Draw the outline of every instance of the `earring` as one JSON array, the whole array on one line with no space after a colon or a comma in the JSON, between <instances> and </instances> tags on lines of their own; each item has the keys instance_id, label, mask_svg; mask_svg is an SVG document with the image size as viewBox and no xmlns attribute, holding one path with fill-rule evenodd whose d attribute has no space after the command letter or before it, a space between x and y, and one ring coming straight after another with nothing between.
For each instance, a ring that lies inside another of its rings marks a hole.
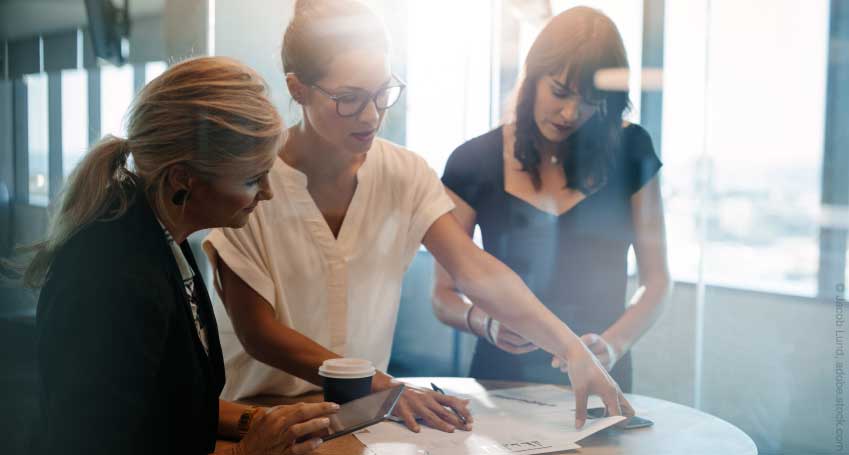
<instances>
[{"instance_id":1,"label":"earring","mask_svg":"<svg viewBox=\"0 0 849 455\"><path fill-rule=\"evenodd\" d=\"M175 205L179 206L184 204L188 199L188 191L186 190L179 190L173 195L172 199L172 203Z\"/></svg>"}]
</instances>

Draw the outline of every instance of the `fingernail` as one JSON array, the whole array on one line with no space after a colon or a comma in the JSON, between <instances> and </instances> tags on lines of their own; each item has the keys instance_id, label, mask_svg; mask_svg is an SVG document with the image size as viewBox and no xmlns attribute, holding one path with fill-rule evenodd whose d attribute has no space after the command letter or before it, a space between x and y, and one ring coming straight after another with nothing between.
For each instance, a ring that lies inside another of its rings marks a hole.
<instances>
[{"instance_id":1,"label":"fingernail","mask_svg":"<svg viewBox=\"0 0 849 455\"><path fill-rule=\"evenodd\" d=\"M313 444L314 448L319 446L320 445L324 442L321 438L317 438Z\"/></svg>"},{"instance_id":2,"label":"fingernail","mask_svg":"<svg viewBox=\"0 0 849 455\"><path fill-rule=\"evenodd\" d=\"M330 423L330 419L328 418L322 418L320 421L321 424L324 425L329 425Z\"/></svg>"},{"instance_id":3,"label":"fingernail","mask_svg":"<svg viewBox=\"0 0 849 455\"><path fill-rule=\"evenodd\" d=\"M330 408L336 410L340 409L340 405L335 403L331 403Z\"/></svg>"}]
</instances>

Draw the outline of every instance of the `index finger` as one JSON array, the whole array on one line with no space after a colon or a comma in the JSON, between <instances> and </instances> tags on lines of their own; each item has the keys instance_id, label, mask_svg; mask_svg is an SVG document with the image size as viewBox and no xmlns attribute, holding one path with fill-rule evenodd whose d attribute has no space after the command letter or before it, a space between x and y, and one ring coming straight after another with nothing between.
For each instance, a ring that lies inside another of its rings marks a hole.
<instances>
[{"instance_id":1,"label":"index finger","mask_svg":"<svg viewBox=\"0 0 849 455\"><path fill-rule=\"evenodd\" d=\"M576 387L574 390L576 401L576 408L575 419L576 429L581 429L586 421L587 415L587 404L588 398L587 389L583 387Z\"/></svg>"},{"instance_id":2,"label":"index finger","mask_svg":"<svg viewBox=\"0 0 849 455\"><path fill-rule=\"evenodd\" d=\"M473 417L468 407L469 405L469 400L461 399L457 397L446 395L437 395L436 398L439 403L444 406L447 406L453 409L462 416L465 421L470 424L473 423Z\"/></svg>"},{"instance_id":3,"label":"index finger","mask_svg":"<svg viewBox=\"0 0 849 455\"><path fill-rule=\"evenodd\" d=\"M607 410L607 416L620 416L622 413L620 407L618 392L614 391L608 391L602 395L602 399L604 403Z\"/></svg>"},{"instance_id":4,"label":"index finger","mask_svg":"<svg viewBox=\"0 0 849 455\"><path fill-rule=\"evenodd\" d=\"M284 406L272 408L270 415L279 415L285 418L289 425L296 423L307 421L319 417L335 413L339 411L339 405L334 403L323 402L321 403L301 403L296 405L296 410L292 412L291 407Z\"/></svg>"}]
</instances>

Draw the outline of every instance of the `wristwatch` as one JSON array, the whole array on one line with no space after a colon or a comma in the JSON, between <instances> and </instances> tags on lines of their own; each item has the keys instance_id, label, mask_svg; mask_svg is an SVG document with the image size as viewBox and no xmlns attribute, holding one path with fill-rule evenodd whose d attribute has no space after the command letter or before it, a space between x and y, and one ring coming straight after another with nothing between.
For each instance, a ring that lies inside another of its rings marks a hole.
<instances>
[{"instance_id":1,"label":"wristwatch","mask_svg":"<svg viewBox=\"0 0 849 455\"><path fill-rule=\"evenodd\" d=\"M248 432L250 428L253 417L260 408L252 406L243 411L238 421L237 427L240 439L244 438Z\"/></svg>"}]
</instances>

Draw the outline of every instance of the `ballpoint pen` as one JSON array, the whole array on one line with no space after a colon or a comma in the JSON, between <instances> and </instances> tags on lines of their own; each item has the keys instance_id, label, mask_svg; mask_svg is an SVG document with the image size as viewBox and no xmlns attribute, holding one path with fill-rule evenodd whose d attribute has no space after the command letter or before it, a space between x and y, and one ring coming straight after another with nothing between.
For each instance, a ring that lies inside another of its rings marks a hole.
<instances>
[{"instance_id":1,"label":"ballpoint pen","mask_svg":"<svg viewBox=\"0 0 849 455\"><path fill-rule=\"evenodd\" d=\"M451 410L458 418L465 426L467 423L466 419L461 415L453 408L448 407L451 409ZM431 383L432 390L443 395L446 395L444 391L436 385L433 383Z\"/></svg>"}]
</instances>

